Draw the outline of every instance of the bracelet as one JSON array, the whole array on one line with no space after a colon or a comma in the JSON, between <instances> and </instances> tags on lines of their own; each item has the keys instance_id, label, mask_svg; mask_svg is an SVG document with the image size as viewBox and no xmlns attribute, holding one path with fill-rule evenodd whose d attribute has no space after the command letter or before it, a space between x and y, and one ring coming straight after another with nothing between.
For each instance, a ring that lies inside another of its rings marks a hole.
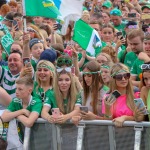
<instances>
[{"instance_id":1,"label":"bracelet","mask_svg":"<svg viewBox=\"0 0 150 150\"><path fill-rule=\"evenodd\" d=\"M99 118L98 114L97 116L96 114L95 119L98 120Z\"/></svg>"},{"instance_id":2,"label":"bracelet","mask_svg":"<svg viewBox=\"0 0 150 150\"><path fill-rule=\"evenodd\" d=\"M110 115L105 114L103 115L107 118L112 118L112 115L108 116Z\"/></svg>"}]
</instances>

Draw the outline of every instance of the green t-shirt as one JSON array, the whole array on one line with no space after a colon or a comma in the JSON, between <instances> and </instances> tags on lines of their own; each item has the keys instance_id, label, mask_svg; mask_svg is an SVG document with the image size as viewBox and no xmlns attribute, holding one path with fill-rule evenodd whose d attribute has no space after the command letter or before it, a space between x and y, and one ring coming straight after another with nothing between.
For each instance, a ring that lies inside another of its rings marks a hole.
<instances>
[{"instance_id":1,"label":"green t-shirt","mask_svg":"<svg viewBox=\"0 0 150 150\"><path fill-rule=\"evenodd\" d=\"M36 71L36 68L38 60L33 57L32 56L30 63L31 61L32 68L33 66L34 71Z\"/></svg>"},{"instance_id":2,"label":"green t-shirt","mask_svg":"<svg viewBox=\"0 0 150 150\"><path fill-rule=\"evenodd\" d=\"M45 93L43 89L44 88L39 87L37 82L35 80L34 84L34 88L32 94L33 96L38 98L39 99L43 102L47 99L51 98L51 94L53 94L53 89L48 89Z\"/></svg>"},{"instance_id":3,"label":"green t-shirt","mask_svg":"<svg viewBox=\"0 0 150 150\"><path fill-rule=\"evenodd\" d=\"M40 115L42 108L42 104L40 100L31 96L30 101L26 109L31 112L36 112ZM11 112L13 112L23 109L22 102L22 100L17 98L18 97L14 98L13 99L9 105L7 109L8 110ZM22 136L19 126L18 129L18 133L20 141L23 143L22 140L23 142L23 134Z\"/></svg>"},{"instance_id":4,"label":"green t-shirt","mask_svg":"<svg viewBox=\"0 0 150 150\"><path fill-rule=\"evenodd\" d=\"M124 62L124 63L129 69L130 70L133 65L135 60L137 59L137 55L133 52L128 52L125 57Z\"/></svg>"},{"instance_id":5,"label":"green t-shirt","mask_svg":"<svg viewBox=\"0 0 150 150\"><path fill-rule=\"evenodd\" d=\"M58 108L56 99L54 91L52 96L51 94L51 98L50 98L46 100L45 100L44 104L45 106L49 106L51 109L54 108ZM76 96L76 100L75 105L81 105L82 103L81 97L81 93L80 93ZM68 99L63 99L64 109L66 113L67 111L66 108L67 110Z\"/></svg>"},{"instance_id":6,"label":"green t-shirt","mask_svg":"<svg viewBox=\"0 0 150 150\"><path fill-rule=\"evenodd\" d=\"M124 37L126 34L125 32L126 22L122 21L120 25L116 26L114 26L115 30L116 28L117 30L122 32Z\"/></svg>"},{"instance_id":7,"label":"green t-shirt","mask_svg":"<svg viewBox=\"0 0 150 150\"><path fill-rule=\"evenodd\" d=\"M132 66L131 70L130 70L132 75L137 77L136 80L136 81L140 81L140 77L142 73L141 65L145 63L144 62L143 60L139 60L138 57L134 62L133 66Z\"/></svg>"}]
</instances>

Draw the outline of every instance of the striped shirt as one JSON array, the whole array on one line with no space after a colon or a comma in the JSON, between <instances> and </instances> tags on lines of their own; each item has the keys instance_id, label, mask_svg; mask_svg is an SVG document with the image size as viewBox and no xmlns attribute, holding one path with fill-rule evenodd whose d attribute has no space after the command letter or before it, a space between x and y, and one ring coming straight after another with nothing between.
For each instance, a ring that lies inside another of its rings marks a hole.
<instances>
[{"instance_id":1,"label":"striped shirt","mask_svg":"<svg viewBox=\"0 0 150 150\"><path fill-rule=\"evenodd\" d=\"M1 85L7 92L11 97L12 98L16 97L16 92L15 94L16 89L16 85L15 82L17 78L18 80L20 73L16 75L12 75L10 71L11 70L7 70L3 68L0 66L0 83Z\"/></svg>"}]
</instances>

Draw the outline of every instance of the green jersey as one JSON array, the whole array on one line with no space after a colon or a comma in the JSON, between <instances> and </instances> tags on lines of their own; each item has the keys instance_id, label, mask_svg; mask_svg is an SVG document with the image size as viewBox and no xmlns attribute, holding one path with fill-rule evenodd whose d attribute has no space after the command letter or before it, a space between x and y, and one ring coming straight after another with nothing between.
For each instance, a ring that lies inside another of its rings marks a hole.
<instances>
[{"instance_id":1,"label":"green jersey","mask_svg":"<svg viewBox=\"0 0 150 150\"><path fill-rule=\"evenodd\" d=\"M50 99L47 99L44 103L44 105L50 107L51 109L54 108L58 108L56 99L54 91L53 94ZM79 105L80 106L82 102L81 99L81 94L79 93L76 97L75 107L77 105ZM67 107L69 100L67 99L63 99L63 103L65 112L67 112Z\"/></svg>"},{"instance_id":2,"label":"green jersey","mask_svg":"<svg viewBox=\"0 0 150 150\"><path fill-rule=\"evenodd\" d=\"M32 57L31 60L31 64L34 70L35 72L36 70L36 68L38 61L36 58Z\"/></svg>"},{"instance_id":3,"label":"green jersey","mask_svg":"<svg viewBox=\"0 0 150 150\"><path fill-rule=\"evenodd\" d=\"M128 52L125 57L124 62L125 66L126 65L130 70L132 66L133 66L134 62L137 58L137 55L133 52Z\"/></svg>"},{"instance_id":4,"label":"green jersey","mask_svg":"<svg viewBox=\"0 0 150 150\"><path fill-rule=\"evenodd\" d=\"M42 104L41 100L35 97L33 97L31 96L29 103L26 109L31 112L36 112L40 115L42 108ZM7 109L8 110L12 112L17 111L23 109L22 100L17 98L18 97L14 98L13 99L9 105Z\"/></svg>"},{"instance_id":5,"label":"green jersey","mask_svg":"<svg viewBox=\"0 0 150 150\"><path fill-rule=\"evenodd\" d=\"M145 63L144 62L143 60L139 60L138 57L134 62L134 63L131 69L131 75L136 76L136 81L140 81L140 79L142 72L141 65Z\"/></svg>"},{"instance_id":6,"label":"green jersey","mask_svg":"<svg viewBox=\"0 0 150 150\"><path fill-rule=\"evenodd\" d=\"M125 32L126 22L122 21L120 25L116 26L114 26L115 30L116 28L117 30L122 32L124 37L126 34Z\"/></svg>"},{"instance_id":7,"label":"green jersey","mask_svg":"<svg viewBox=\"0 0 150 150\"><path fill-rule=\"evenodd\" d=\"M8 70L0 66L0 83L1 85L7 92L12 98L16 97L15 90L16 92L16 86L15 82L19 77L20 74L14 75L11 74L10 70Z\"/></svg>"}]
</instances>

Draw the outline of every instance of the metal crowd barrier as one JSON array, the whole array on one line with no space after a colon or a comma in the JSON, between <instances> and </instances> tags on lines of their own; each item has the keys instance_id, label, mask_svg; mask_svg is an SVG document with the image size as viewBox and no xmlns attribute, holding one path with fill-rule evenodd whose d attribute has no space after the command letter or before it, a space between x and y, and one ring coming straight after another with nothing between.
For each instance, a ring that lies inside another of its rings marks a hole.
<instances>
[{"instance_id":1,"label":"metal crowd barrier","mask_svg":"<svg viewBox=\"0 0 150 150\"><path fill-rule=\"evenodd\" d=\"M76 126L71 123L63 124L64 125L51 124L44 120L40 118L36 122L32 128L25 128L24 139L24 150L150 150L150 122L142 122L138 123L133 121L127 121L124 123L122 128L119 128L115 127L112 121L102 120L84 121L80 121L80 125Z\"/></svg>"}]
</instances>

